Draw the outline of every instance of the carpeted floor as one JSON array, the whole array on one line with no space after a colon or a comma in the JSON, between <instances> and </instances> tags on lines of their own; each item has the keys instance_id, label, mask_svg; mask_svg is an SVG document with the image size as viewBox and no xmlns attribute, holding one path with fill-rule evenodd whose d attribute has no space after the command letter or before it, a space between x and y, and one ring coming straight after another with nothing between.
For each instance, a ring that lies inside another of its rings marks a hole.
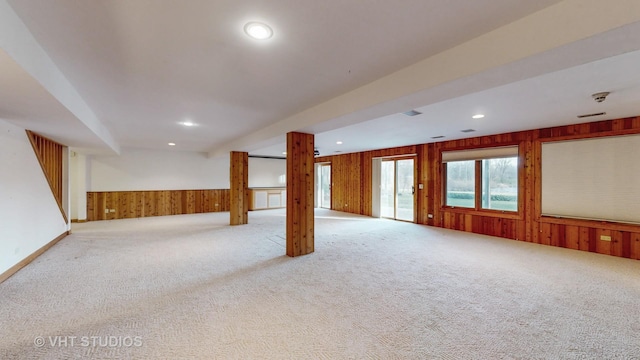
<instances>
[{"instance_id":1,"label":"carpeted floor","mask_svg":"<svg viewBox=\"0 0 640 360\"><path fill-rule=\"evenodd\" d=\"M75 358L196 359L640 359L640 261L630 260L458 232L394 221L369 218L322 210L316 211L316 253L294 259L284 256L284 210L250 212L249 225L228 227L228 213L219 213L97 222L74 225L73 233L0 286L0 359L71 359Z\"/></svg>"}]
</instances>

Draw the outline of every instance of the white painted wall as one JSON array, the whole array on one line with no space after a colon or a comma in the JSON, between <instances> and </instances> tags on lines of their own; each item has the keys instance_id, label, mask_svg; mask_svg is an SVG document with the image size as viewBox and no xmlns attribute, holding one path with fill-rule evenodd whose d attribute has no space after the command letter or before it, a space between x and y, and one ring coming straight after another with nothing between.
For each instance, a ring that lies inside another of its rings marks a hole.
<instances>
[{"instance_id":1,"label":"white painted wall","mask_svg":"<svg viewBox=\"0 0 640 360\"><path fill-rule=\"evenodd\" d=\"M248 167L248 180L250 188L261 187L282 187L286 186L286 159L277 159L255 158L250 157Z\"/></svg>"},{"instance_id":2,"label":"white painted wall","mask_svg":"<svg viewBox=\"0 0 640 360\"><path fill-rule=\"evenodd\" d=\"M86 198L88 174L87 173L87 158L85 155L72 151L70 159L70 173L71 215L70 219L86 220L87 216L86 209Z\"/></svg>"},{"instance_id":3,"label":"white painted wall","mask_svg":"<svg viewBox=\"0 0 640 360\"><path fill-rule=\"evenodd\" d=\"M87 156L88 187L86 191L118 191L171 190L207 189L229 189L229 156L213 158L207 158L205 153L135 149L123 149L121 155L95 155Z\"/></svg>"},{"instance_id":4,"label":"white painted wall","mask_svg":"<svg viewBox=\"0 0 640 360\"><path fill-rule=\"evenodd\" d=\"M24 130L0 119L0 162L2 169L0 176L0 273L3 273L66 231L67 225L64 220Z\"/></svg>"}]
</instances>

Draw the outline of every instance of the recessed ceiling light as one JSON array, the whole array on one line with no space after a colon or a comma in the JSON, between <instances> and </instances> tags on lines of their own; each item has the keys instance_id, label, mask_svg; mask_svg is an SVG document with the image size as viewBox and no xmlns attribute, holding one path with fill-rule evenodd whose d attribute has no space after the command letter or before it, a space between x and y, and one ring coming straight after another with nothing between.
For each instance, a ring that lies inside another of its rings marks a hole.
<instances>
[{"instance_id":1,"label":"recessed ceiling light","mask_svg":"<svg viewBox=\"0 0 640 360\"><path fill-rule=\"evenodd\" d=\"M175 146L176 144L172 142L169 142L168 145L171 146Z\"/></svg>"},{"instance_id":2,"label":"recessed ceiling light","mask_svg":"<svg viewBox=\"0 0 640 360\"><path fill-rule=\"evenodd\" d=\"M432 139L436 139L443 138L446 136L440 135L438 136L434 136L430 138Z\"/></svg>"},{"instance_id":3,"label":"recessed ceiling light","mask_svg":"<svg viewBox=\"0 0 640 360\"><path fill-rule=\"evenodd\" d=\"M481 114L475 114L477 115L473 115L472 118L475 119L480 119L485 117L485 115Z\"/></svg>"},{"instance_id":4,"label":"recessed ceiling light","mask_svg":"<svg viewBox=\"0 0 640 360\"><path fill-rule=\"evenodd\" d=\"M267 25L263 23L257 22L249 22L244 26L244 30L247 35L255 39L260 40L265 40L271 38L273 35L273 30Z\"/></svg>"},{"instance_id":5,"label":"recessed ceiling light","mask_svg":"<svg viewBox=\"0 0 640 360\"><path fill-rule=\"evenodd\" d=\"M461 130L461 132L466 133L474 132L477 130L473 129L464 129L466 130Z\"/></svg>"},{"instance_id":6,"label":"recessed ceiling light","mask_svg":"<svg viewBox=\"0 0 640 360\"><path fill-rule=\"evenodd\" d=\"M337 140L336 144L340 145L344 143L342 141L338 141Z\"/></svg>"},{"instance_id":7,"label":"recessed ceiling light","mask_svg":"<svg viewBox=\"0 0 640 360\"><path fill-rule=\"evenodd\" d=\"M185 126L190 127L195 126L195 123L194 123L190 121L185 121L181 123L184 127Z\"/></svg>"}]
</instances>

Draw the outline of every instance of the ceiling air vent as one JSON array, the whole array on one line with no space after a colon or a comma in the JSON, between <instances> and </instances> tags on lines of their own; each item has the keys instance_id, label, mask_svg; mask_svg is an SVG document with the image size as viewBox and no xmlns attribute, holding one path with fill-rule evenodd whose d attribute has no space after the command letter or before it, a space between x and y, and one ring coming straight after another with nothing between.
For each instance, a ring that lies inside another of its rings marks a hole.
<instances>
[{"instance_id":1,"label":"ceiling air vent","mask_svg":"<svg viewBox=\"0 0 640 360\"><path fill-rule=\"evenodd\" d=\"M422 113L415 110L412 110L405 112L402 114L413 117L414 116L416 116L422 114Z\"/></svg>"},{"instance_id":2,"label":"ceiling air vent","mask_svg":"<svg viewBox=\"0 0 640 360\"><path fill-rule=\"evenodd\" d=\"M579 118L585 118L599 116L606 115L606 112L598 112L600 113L585 114L576 116Z\"/></svg>"},{"instance_id":3,"label":"ceiling air vent","mask_svg":"<svg viewBox=\"0 0 640 360\"><path fill-rule=\"evenodd\" d=\"M461 130L461 132L466 133L474 132L477 130L473 129L464 129L466 130Z\"/></svg>"},{"instance_id":4,"label":"ceiling air vent","mask_svg":"<svg viewBox=\"0 0 640 360\"><path fill-rule=\"evenodd\" d=\"M438 136L434 136L430 138L432 139L438 139L446 137L442 135Z\"/></svg>"}]
</instances>

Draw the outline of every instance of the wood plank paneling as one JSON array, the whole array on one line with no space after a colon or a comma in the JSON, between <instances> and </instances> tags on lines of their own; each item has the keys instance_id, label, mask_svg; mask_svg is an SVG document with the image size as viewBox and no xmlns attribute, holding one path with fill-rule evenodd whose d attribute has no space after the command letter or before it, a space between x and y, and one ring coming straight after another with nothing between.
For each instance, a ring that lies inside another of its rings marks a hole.
<instances>
[{"instance_id":1,"label":"wood plank paneling","mask_svg":"<svg viewBox=\"0 0 640 360\"><path fill-rule=\"evenodd\" d=\"M633 233L631 234L630 235L630 258L640 260L640 233Z\"/></svg>"},{"instance_id":2,"label":"wood plank paneling","mask_svg":"<svg viewBox=\"0 0 640 360\"><path fill-rule=\"evenodd\" d=\"M64 189L63 174L64 161L63 157L65 146L28 130L26 130L27 136L33 148L39 163L65 222L69 222L63 206L63 187Z\"/></svg>"},{"instance_id":3,"label":"wood plank paneling","mask_svg":"<svg viewBox=\"0 0 640 360\"><path fill-rule=\"evenodd\" d=\"M186 214L229 211L229 189L217 189L215 190L177 190L155 191L132 191L110 192L87 192L87 221L105 220Z\"/></svg>"},{"instance_id":4,"label":"wood plank paneling","mask_svg":"<svg viewBox=\"0 0 640 360\"><path fill-rule=\"evenodd\" d=\"M572 249L579 250L580 248L580 236L579 229L581 229L577 226L572 226L570 225L565 227L565 244L567 248Z\"/></svg>"},{"instance_id":5,"label":"wood plank paneling","mask_svg":"<svg viewBox=\"0 0 640 360\"><path fill-rule=\"evenodd\" d=\"M287 136L287 182L286 237L286 255L292 257L304 255L314 252L314 135L295 132L289 132ZM334 181L333 166L332 167L332 182ZM342 178L343 174L335 174ZM351 156L359 158L357 154Z\"/></svg>"}]
</instances>

